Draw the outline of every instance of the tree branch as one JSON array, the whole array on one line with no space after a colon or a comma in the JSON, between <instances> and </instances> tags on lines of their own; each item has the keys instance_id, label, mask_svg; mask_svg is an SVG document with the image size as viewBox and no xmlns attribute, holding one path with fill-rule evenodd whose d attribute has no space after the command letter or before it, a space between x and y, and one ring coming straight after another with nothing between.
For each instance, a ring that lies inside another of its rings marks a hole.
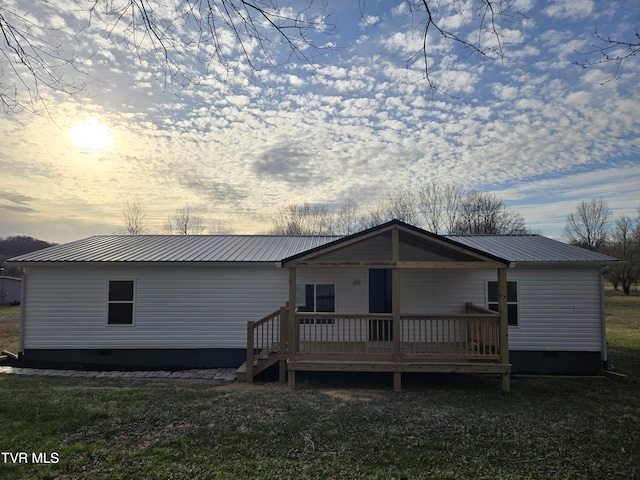
<instances>
[{"instance_id":1,"label":"tree branch","mask_svg":"<svg viewBox=\"0 0 640 480\"><path fill-rule=\"evenodd\" d=\"M43 112L48 113L47 105L42 96L42 88L73 94L80 92L84 89L87 83L86 76L78 81L67 81L63 70L69 65L78 72L76 57L66 57L61 53L60 45L52 43L43 38L33 34L32 30L40 29L49 32L46 28L36 25L25 16L13 10L3 7L0 11L0 30L1 34L0 53L11 69L16 80L28 94L28 99L20 97L17 85L10 86L2 83L0 91L0 102L5 112L14 113L25 110L35 113Z\"/></svg>"},{"instance_id":2,"label":"tree branch","mask_svg":"<svg viewBox=\"0 0 640 480\"><path fill-rule=\"evenodd\" d=\"M600 41L602 45L593 45L594 49L587 52L575 52L585 56L597 54L601 57L596 60L586 60L582 62L577 61L573 63L586 68L593 66L612 63L615 64L614 74L608 79L600 84L605 84L615 79L619 78L619 72L623 61L629 58L636 56L640 51L640 33L636 30L634 35L636 41L625 41L613 39L602 35L596 31L595 34Z\"/></svg>"}]
</instances>

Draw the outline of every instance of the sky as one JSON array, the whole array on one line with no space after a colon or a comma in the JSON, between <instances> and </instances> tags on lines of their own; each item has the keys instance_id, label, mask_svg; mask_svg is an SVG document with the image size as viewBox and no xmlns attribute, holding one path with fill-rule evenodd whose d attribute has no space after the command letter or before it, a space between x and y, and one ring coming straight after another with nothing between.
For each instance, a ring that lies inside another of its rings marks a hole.
<instances>
[{"instance_id":1,"label":"sky","mask_svg":"<svg viewBox=\"0 0 640 480\"><path fill-rule=\"evenodd\" d=\"M602 197L616 214L636 215L640 202L640 57L631 57L620 64L606 63L583 67L580 63L597 61L597 35L631 41L640 25L640 1L512 0L497 26L501 40L479 31L478 0L431 0L439 25L473 44L479 39L492 51L485 59L431 30L427 45L431 88L425 78L424 58L420 53L425 13L411 13L406 0L327 1L322 18L311 8L305 18L318 20L322 31L309 34L320 50L301 47L304 58L288 57L283 42L261 45L251 40L242 45L222 27L215 44L207 35L174 51L181 73L171 77L143 32L107 15L102 1L90 17L80 1L33 2L29 0L3 0L5 18L14 19L34 43L46 41L64 59L74 58L73 67L54 61L56 70L70 86L65 93L38 86L36 102L24 100L33 93L0 55L0 86L6 95L15 93L26 108L0 112L0 236L28 235L58 244L96 234L115 233L121 226L124 203L137 200L145 206L147 233L160 233L168 216L185 204L201 215L213 231L220 225L237 234L266 233L277 211L288 204L325 204L333 209L351 197L365 211L393 191L418 188L428 182L457 183L496 195L524 217L528 229L559 239L567 217L580 201ZM175 40L196 38L190 24L175 20L172 0L157 0L155 14L173 20L166 34ZM216 44L227 60L226 69L215 60ZM299 10L305 2L279 2Z\"/></svg>"}]
</instances>

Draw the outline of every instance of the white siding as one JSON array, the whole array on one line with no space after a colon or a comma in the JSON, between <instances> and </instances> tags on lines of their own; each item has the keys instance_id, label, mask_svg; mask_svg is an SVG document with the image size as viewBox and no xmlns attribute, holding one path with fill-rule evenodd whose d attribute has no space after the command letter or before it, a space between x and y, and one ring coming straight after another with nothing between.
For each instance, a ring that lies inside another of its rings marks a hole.
<instances>
[{"instance_id":1,"label":"white siding","mask_svg":"<svg viewBox=\"0 0 640 480\"><path fill-rule=\"evenodd\" d=\"M509 329L509 345L512 350L590 351L601 351L602 345L600 306L600 269L565 268L545 269L517 269L508 271L508 280L518 281L519 325Z\"/></svg>"},{"instance_id":2,"label":"white siding","mask_svg":"<svg viewBox=\"0 0 640 480\"><path fill-rule=\"evenodd\" d=\"M24 348L244 348L246 344L246 321L257 320L285 304L288 292L288 271L272 266L158 266L34 267L28 269ZM559 268L517 268L508 270L508 280L518 282L519 326L509 328L510 350L601 351L599 269ZM402 313L464 313L465 301L486 306L486 282L498 278L495 270L401 270ZM336 287L336 311L346 313L366 313L368 309L368 270L359 268L310 268L297 270L297 283L334 283ZM135 326L110 326L106 324L108 280L136 280Z\"/></svg>"},{"instance_id":3,"label":"white siding","mask_svg":"<svg viewBox=\"0 0 640 480\"><path fill-rule=\"evenodd\" d=\"M602 346L601 331L599 269L557 267L559 268L517 268L508 270L508 281L518 281L518 295L519 325L509 327L509 344L511 350L573 351L600 351ZM466 301L486 307L486 282L497 280L497 270L401 270L401 313L464 313ZM366 270L341 269L337 271L325 269L308 270L301 278L308 283L320 282L336 283L337 310L346 313L362 313L368 311L368 275Z\"/></svg>"},{"instance_id":4,"label":"white siding","mask_svg":"<svg viewBox=\"0 0 640 480\"><path fill-rule=\"evenodd\" d=\"M367 313L369 308L368 297L368 270L360 268L341 268L337 269L319 268L301 268L297 269L296 280L297 284L321 283L332 284L336 284L336 309L339 312L350 313Z\"/></svg>"},{"instance_id":5,"label":"white siding","mask_svg":"<svg viewBox=\"0 0 640 480\"><path fill-rule=\"evenodd\" d=\"M25 349L48 348L246 348L246 321L259 319L286 303L288 279L287 271L273 266L233 266L190 267L174 266L167 267L151 266L89 267L71 266L63 268L28 268L28 280L27 305L25 309ZM135 326L106 325L108 280L135 280Z\"/></svg>"},{"instance_id":6,"label":"white siding","mask_svg":"<svg viewBox=\"0 0 640 480\"><path fill-rule=\"evenodd\" d=\"M452 270L404 270L400 271L401 287L401 313L453 313L460 314L465 313L465 302L471 302L480 305L484 305L485 278L496 279L497 275L495 270L480 271L451 269Z\"/></svg>"},{"instance_id":7,"label":"white siding","mask_svg":"<svg viewBox=\"0 0 640 480\"><path fill-rule=\"evenodd\" d=\"M519 268L507 270L508 281L518 281L518 295L519 325L509 327L509 345L511 350L590 351L600 351L602 346L601 331L599 269L559 268ZM410 270L401 272L402 296L402 311L408 313L464 313L464 302L471 302L486 307L486 281L497 279L496 270L466 270L424 271Z\"/></svg>"}]
</instances>

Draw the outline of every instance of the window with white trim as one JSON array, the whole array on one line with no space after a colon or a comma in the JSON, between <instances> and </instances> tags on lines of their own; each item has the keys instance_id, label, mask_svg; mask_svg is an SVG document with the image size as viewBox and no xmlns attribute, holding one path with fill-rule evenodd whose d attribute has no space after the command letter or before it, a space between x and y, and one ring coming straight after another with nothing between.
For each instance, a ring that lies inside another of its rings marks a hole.
<instances>
[{"instance_id":1,"label":"window with white trim","mask_svg":"<svg viewBox=\"0 0 640 480\"><path fill-rule=\"evenodd\" d=\"M135 289L134 281L130 280L110 280L108 288L108 310L107 325L133 325L134 315L134 295Z\"/></svg>"},{"instance_id":2,"label":"window with white trim","mask_svg":"<svg viewBox=\"0 0 640 480\"><path fill-rule=\"evenodd\" d=\"M311 312L316 313L335 312L335 284L298 284L296 287L296 306L298 312ZM333 323L333 319L318 319L316 323ZM302 319L300 323L314 323L314 319Z\"/></svg>"},{"instance_id":3,"label":"window with white trim","mask_svg":"<svg viewBox=\"0 0 640 480\"><path fill-rule=\"evenodd\" d=\"M508 326L518 326L518 289L517 282L513 281L507 281L507 300L508 322ZM487 281L487 309L499 312L498 282L497 281Z\"/></svg>"}]
</instances>

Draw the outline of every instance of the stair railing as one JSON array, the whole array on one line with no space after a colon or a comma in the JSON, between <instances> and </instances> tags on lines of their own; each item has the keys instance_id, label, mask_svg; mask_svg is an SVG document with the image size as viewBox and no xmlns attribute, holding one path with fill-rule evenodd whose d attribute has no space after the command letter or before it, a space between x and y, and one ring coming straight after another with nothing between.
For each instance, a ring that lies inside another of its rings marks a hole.
<instances>
[{"instance_id":1,"label":"stair railing","mask_svg":"<svg viewBox=\"0 0 640 480\"><path fill-rule=\"evenodd\" d=\"M287 307L281 307L281 308L269 314L257 321L248 321L247 326L247 377L248 381L252 381L254 374L254 362L257 356L277 350L281 353L285 353L286 345L286 337Z\"/></svg>"}]
</instances>

